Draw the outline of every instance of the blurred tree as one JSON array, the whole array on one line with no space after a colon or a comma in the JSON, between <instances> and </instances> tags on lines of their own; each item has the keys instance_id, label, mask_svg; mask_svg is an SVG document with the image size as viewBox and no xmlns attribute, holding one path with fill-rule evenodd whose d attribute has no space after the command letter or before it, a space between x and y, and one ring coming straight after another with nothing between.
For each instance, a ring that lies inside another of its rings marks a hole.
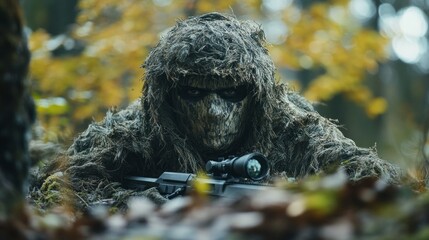
<instances>
[{"instance_id":1,"label":"blurred tree","mask_svg":"<svg viewBox=\"0 0 429 240\"><path fill-rule=\"evenodd\" d=\"M429 44L428 25L429 2L422 0L409 1L405 0L388 1L380 0L373 1L376 12L369 20L368 24L385 36L391 39L389 46L390 60L382 64L374 82L376 91L384 97L391 107L378 121L377 140L381 149L385 149L384 153L386 157L395 159L408 168L414 165L422 159L422 146L425 142L423 137L426 133L423 126L429 109L429 64Z\"/></svg>"},{"instance_id":2,"label":"blurred tree","mask_svg":"<svg viewBox=\"0 0 429 240\"><path fill-rule=\"evenodd\" d=\"M36 1L32 0L21 0L23 8L23 10L25 13L28 26L33 29L42 28L47 29L45 30L51 34L56 35L61 34L68 30L70 23L74 23L78 10L76 6L78 0L65 0L61 1L51 0L40 0Z\"/></svg>"},{"instance_id":3,"label":"blurred tree","mask_svg":"<svg viewBox=\"0 0 429 240\"><path fill-rule=\"evenodd\" d=\"M0 141L0 222L16 217L23 211L25 188L28 172L30 165L30 159L28 151L28 144L31 124L35 121L35 114L34 103L28 90L27 74L30 57L26 39L23 33L23 22L21 10L18 2L13 0L0 0L0 49L1 53L0 58Z\"/></svg>"}]
</instances>

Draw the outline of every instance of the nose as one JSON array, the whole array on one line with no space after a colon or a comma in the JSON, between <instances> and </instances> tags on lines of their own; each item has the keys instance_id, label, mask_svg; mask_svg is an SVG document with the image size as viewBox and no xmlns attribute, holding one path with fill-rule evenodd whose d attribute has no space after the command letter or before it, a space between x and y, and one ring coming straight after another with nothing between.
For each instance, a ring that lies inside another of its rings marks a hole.
<instances>
[{"instance_id":1,"label":"nose","mask_svg":"<svg viewBox=\"0 0 429 240\"><path fill-rule=\"evenodd\" d=\"M210 93L206 98L206 99L208 102L208 114L211 116L215 117L219 117L225 115L227 115L227 113L226 113L223 105L224 105L221 99L217 94L213 93Z\"/></svg>"}]
</instances>

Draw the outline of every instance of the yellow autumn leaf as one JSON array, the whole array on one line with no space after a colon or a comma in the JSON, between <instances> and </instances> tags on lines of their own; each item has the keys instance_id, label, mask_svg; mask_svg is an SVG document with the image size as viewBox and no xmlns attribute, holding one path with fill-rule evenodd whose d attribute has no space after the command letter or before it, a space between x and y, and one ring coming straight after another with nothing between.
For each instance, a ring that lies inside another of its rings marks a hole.
<instances>
[{"instance_id":1,"label":"yellow autumn leaf","mask_svg":"<svg viewBox=\"0 0 429 240\"><path fill-rule=\"evenodd\" d=\"M40 99L36 99L35 101L36 105L36 109L39 114L56 115L64 114L64 113L68 112L69 108L69 105L65 99L60 97L50 97L52 98Z\"/></svg>"},{"instance_id":2,"label":"yellow autumn leaf","mask_svg":"<svg viewBox=\"0 0 429 240\"><path fill-rule=\"evenodd\" d=\"M197 176L193 183L193 187L195 191L197 194L202 196L207 195L207 194L210 190L210 185L204 180L208 180L209 178L203 171L199 171L196 176Z\"/></svg>"},{"instance_id":3,"label":"yellow autumn leaf","mask_svg":"<svg viewBox=\"0 0 429 240\"><path fill-rule=\"evenodd\" d=\"M330 3L334 5L339 5L347 7L350 2L350 0L329 0Z\"/></svg>"},{"instance_id":4,"label":"yellow autumn leaf","mask_svg":"<svg viewBox=\"0 0 429 240\"><path fill-rule=\"evenodd\" d=\"M39 29L31 34L29 40L29 49L32 51L40 50L43 49L45 44L46 44L47 40L49 40L50 36L45 30L41 29Z\"/></svg>"},{"instance_id":5,"label":"yellow autumn leaf","mask_svg":"<svg viewBox=\"0 0 429 240\"><path fill-rule=\"evenodd\" d=\"M121 86L112 79L106 79L106 80L100 87L99 97L100 99L103 103L103 105L109 108L112 107L117 106L121 103L123 92L123 90Z\"/></svg>"},{"instance_id":6,"label":"yellow autumn leaf","mask_svg":"<svg viewBox=\"0 0 429 240\"><path fill-rule=\"evenodd\" d=\"M378 97L379 98L375 98L368 102L367 106L366 104L366 109L365 109L369 117L376 117L383 113L387 110L387 102L384 98Z\"/></svg>"},{"instance_id":7,"label":"yellow autumn leaf","mask_svg":"<svg viewBox=\"0 0 429 240\"><path fill-rule=\"evenodd\" d=\"M217 11L221 12L226 11L233 5L235 1L233 0L225 0L221 1L217 0L207 0L205 1L198 1L197 4L197 8L198 12L203 13L211 12L213 11Z\"/></svg>"},{"instance_id":8,"label":"yellow autumn leaf","mask_svg":"<svg viewBox=\"0 0 429 240\"><path fill-rule=\"evenodd\" d=\"M310 85L304 93L304 96L310 100L311 101L315 101L328 100L333 97L334 94L337 93L341 86L341 81L336 80L336 79L331 76L327 75L323 75L316 78L312 83L311 81Z\"/></svg>"},{"instance_id":9,"label":"yellow autumn leaf","mask_svg":"<svg viewBox=\"0 0 429 240\"><path fill-rule=\"evenodd\" d=\"M49 58L44 58L40 59L33 59L30 63L30 74L33 79L37 79L39 80L44 79L45 74L46 76L46 71L50 65L51 62Z\"/></svg>"},{"instance_id":10,"label":"yellow autumn leaf","mask_svg":"<svg viewBox=\"0 0 429 240\"><path fill-rule=\"evenodd\" d=\"M360 103L365 103L369 101L372 97L372 93L371 92L368 88L362 86L360 87L355 87L346 93L346 95L347 97L355 102Z\"/></svg>"},{"instance_id":11,"label":"yellow autumn leaf","mask_svg":"<svg viewBox=\"0 0 429 240\"><path fill-rule=\"evenodd\" d=\"M309 11L310 16L316 19L324 19L326 15L328 9L328 5L324 3L316 3L312 5L311 4Z\"/></svg>"},{"instance_id":12,"label":"yellow autumn leaf","mask_svg":"<svg viewBox=\"0 0 429 240\"><path fill-rule=\"evenodd\" d=\"M95 114L93 113L97 112L96 109L97 111L96 105L92 104L84 104L75 109L75 110L72 114L74 120L77 121L81 121L88 118L92 118ZM89 101L88 103L90 103Z\"/></svg>"},{"instance_id":13,"label":"yellow autumn leaf","mask_svg":"<svg viewBox=\"0 0 429 240\"><path fill-rule=\"evenodd\" d=\"M305 194L305 199L304 197L306 209L322 217L329 214L333 212L338 205L338 200L335 192L327 191L320 191L316 192L310 192Z\"/></svg>"},{"instance_id":14,"label":"yellow autumn leaf","mask_svg":"<svg viewBox=\"0 0 429 240\"><path fill-rule=\"evenodd\" d=\"M141 81L133 81L131 86L128 89L128 91L129 101L133 101L137 99L141 96L141 92L143 87L143 82Z\"/></svg>"}]
</instances>

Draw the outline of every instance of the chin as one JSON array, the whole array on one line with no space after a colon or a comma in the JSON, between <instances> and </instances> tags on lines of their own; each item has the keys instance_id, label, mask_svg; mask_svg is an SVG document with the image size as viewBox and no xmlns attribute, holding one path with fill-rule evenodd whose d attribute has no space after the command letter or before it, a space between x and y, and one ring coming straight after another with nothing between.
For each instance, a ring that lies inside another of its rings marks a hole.
<instances>
[{"instance_id":1,"label":"chin","mask_svg":"<svg viewBox=\"0 0 429 240\"><path fill-rule=\"evenodd\" d=\"M204 148L208 150L206 151L212 154L210 155L215 155L220 157L224 157L223 154L230 150L231 145L230 143L227 143L223 144L204 144Z\"/></svg>"}]
</instances>

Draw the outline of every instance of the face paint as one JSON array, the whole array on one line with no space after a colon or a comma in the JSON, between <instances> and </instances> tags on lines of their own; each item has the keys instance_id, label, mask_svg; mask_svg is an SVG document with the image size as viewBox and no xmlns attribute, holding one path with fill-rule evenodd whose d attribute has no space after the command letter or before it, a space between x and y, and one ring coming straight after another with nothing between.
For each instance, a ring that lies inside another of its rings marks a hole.
<instances>
[{"instance_id":1,"label":"face paint","mask_svg":"<svg viewBox=\"0 0 429 240\"><path fill-rule=\"evenodd\" d=\"M191 139L197 145L198 149L206 153L221 154L232 149L239 141L245 130L245 121L249 99L247 86L238 84L232 80L222 79L210 80L188 79L180 82L173 95L173 104L177 110L177 114L179 125L187 137Z\"/></svg>"}]
</instances>

